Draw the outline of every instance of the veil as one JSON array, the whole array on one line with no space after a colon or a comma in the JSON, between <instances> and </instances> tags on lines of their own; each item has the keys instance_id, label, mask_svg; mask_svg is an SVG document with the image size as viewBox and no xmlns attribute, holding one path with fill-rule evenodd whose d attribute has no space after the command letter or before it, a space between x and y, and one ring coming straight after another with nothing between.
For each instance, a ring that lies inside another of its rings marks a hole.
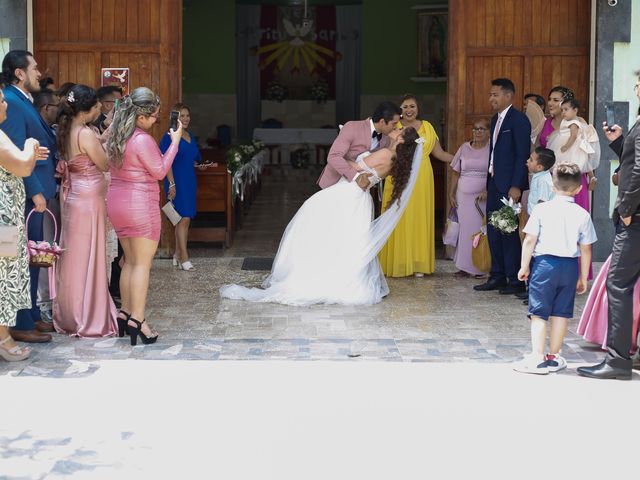
<instances>
[{"instance_id":1,"label":"veil","mask_svg":"<svg viewBox=\"0 0 640 480\"><path fill-rule=\"evenodd\" d=\"M423 144L423 140L419 137L413 158L410 177L406 186L400 197L398 204L394 203L380 216L372 222L370 230L370 238L363 252L365 262L368 263L374 259L383 247L400 219L412 194L418 175L422 160Z\"/></svg>"}]
</instances>

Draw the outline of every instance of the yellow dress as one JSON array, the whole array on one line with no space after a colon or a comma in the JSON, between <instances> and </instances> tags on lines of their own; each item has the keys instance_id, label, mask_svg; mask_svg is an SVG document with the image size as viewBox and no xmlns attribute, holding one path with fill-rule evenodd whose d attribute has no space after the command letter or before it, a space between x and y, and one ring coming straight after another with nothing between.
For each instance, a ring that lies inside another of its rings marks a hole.
<instances>
[{"instance_id":1,"label":"yellow dress","mask_svg":"<svg viewBox=\"0 0 640 480\"><path fill-rule=\"evenodd\" d=\"M391 277L404 277L417 273L432 274L435 269L435 229L434 210L435 206L434 189L434 177L433 170L429 156L438 138L434 129L429 122L423 121L418 133L424 140L422 161L415 187L405 210L402 216L387 242L379 254L379 259L384 275ZM385 180L382 204L382 211L386 210L388 203L393 191L393 179L389 176Z\"/></svg>"}]
</instances>

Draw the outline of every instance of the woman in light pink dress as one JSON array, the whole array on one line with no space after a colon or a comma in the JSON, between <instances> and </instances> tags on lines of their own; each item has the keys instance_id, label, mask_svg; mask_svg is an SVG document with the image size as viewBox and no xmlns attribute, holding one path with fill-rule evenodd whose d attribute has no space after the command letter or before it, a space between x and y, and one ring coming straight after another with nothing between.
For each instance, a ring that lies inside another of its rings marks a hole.
<instances>
[{"instance_id":1,"label":"woman in light pink dress","mask_svg":"<svg viewBox=\"0 0 640 480\"><path fill-rule=\"evenodd\" d=\"M476 268L472 260L472 236L481 230L482 224L482 216L475 205L478 198L478 205L483 215L486 210L486 191L487 167L489 160L489 146L490 124L488 119L480 119L474 123L473 132L473 141L463 144L456 153L451 164L453 172L449 196L450 204L457 207L457 211L460 230L454 260L457 269L456 276L464 276L473 275L481 278L485 273Z\"/></svg>"},{"instance_id":2,"label":"woman in light pink dress","mask_svg":"<svg viewBox=\"0 0 640 480\"><path fill-rule=\"evenodd\" d=\"M94 90L84 85L75 85L66 96L61 99L58 120L57 141L60 158L57 169L62 178L62 219L60 243L64 251L57 264L56 295L53 305L53 321L57 332L82 337L103 337L116 335L117 330L116 309L108 289L107 257L106 252L107 221L105 197L107 190L107 183L104 172L108 170L107 156L96 134L86 125L94 122L100 112L100 105Z\"/></svg>"},{"instance_id":3,"label":"woman in light pink dress","mask_svg":"<svg viewBox=\"0 0 640 480\"><path fill-rule=\"evenodd\" d=\"M147 87L139 87L123 100L115 114L107 147L112 166L111 181L107 196L108 215L124 250L124 262L120 278L120 286L122 305L119 325L123 336L125 330L129 333L132 345L136 345L139 336L145 344L155 343L158 336L145 321L145 309L151 266L159 242L161 221L159 204L160 198L158 181L163 179L171 167L177 152L183 129L179 121L177 130L170 130L171 144L163 156L153 138L147 132L157 120L160 104L159 98Z\"/></svg>"}]
</instances>

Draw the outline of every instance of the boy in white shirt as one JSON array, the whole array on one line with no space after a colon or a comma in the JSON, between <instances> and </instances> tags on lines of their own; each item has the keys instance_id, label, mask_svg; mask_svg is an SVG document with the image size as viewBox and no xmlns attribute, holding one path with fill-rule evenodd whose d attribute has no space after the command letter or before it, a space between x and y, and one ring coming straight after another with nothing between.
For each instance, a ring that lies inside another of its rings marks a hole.
<instances>
[{"instance_id":1,"label":"boy in white shirt","mask_svg":"<svg viewBox=\"0 0 640 480\"><path fill-rule=\"evenodd\" d=\"M551 201L536 204L524 229L526 236L523 244L521 267L517 277L522 281L529 279L529 316L531 323L532 352L513 369L524 373L545 374L566 368L567 364L560 354L569 319L573 317L575 294L586 293L587 279L591 257L591 246L597 239L594 227L588 212L576 204L574 198L581 190L581 172L576 164L560 164L554 169L553 184L556 195ZM549 320L551 324L549 353L545 355L546 331ZM579 269L578 256L581 264ZM532 256L533 263L530 271Z\"/></svg>"},{"instance_id":2,"label":"boy in white shirt","mask_svg":"<svg viewBox=\"0 0 640 480\"><path fill-rule=\"evenodd\" d=\"M528 172L532 175L531 179L527 205L527 211L530 216L536 204L551 200L554 196L552 176L550 170L553 166L555 162L555 155L553 151L549 149L538 146L527 161Z\"/></svg>"}]
</instances>

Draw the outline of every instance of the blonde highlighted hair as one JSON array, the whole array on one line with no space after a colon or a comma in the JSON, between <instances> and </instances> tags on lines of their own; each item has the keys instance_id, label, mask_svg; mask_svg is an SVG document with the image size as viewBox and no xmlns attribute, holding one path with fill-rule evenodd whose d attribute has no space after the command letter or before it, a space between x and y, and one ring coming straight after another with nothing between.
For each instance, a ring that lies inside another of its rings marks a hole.
<instances>
[{"instance_id":1,"label":"blonde highlighted hair","mask_svg":"<svg viewBox=\"0 0 640 480\"><path fill-rule=\"evenodd\" d=\"M130 95L123 98L113 118L112 132L107 142L107 150L111 163L117 168L121 168L123 161L126 143L135 131L137 116L144 116L148 117L157 111L160 105L160 98L150 89L146 87L138 87Z\"/></svg>"}]
</instances>

